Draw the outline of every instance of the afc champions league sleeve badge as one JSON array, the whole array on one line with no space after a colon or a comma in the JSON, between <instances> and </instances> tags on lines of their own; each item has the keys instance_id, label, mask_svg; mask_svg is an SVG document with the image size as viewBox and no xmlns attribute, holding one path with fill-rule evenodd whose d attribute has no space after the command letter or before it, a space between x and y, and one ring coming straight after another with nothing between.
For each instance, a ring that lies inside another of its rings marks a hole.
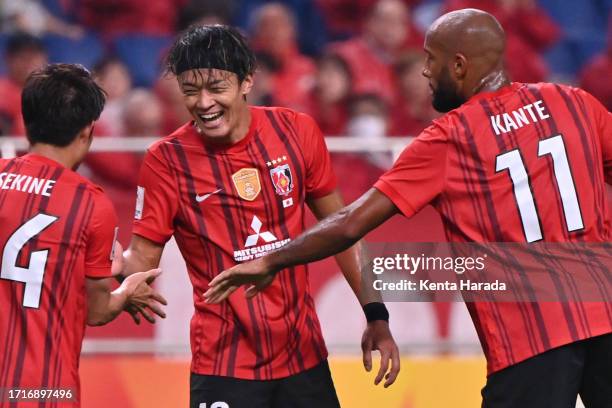
<instances>
[{"instance_id":1,"label":"afc champions league sleeve badge","mask_svg":"<svg viewBox=\"0 0 612 408\"><path fill-rule=\"evenodd\" d=\"M287 164L280 165L270 169L270 175L277 195L286 196L290 194L294 187L292 173L289 164L285 163Z\"/></svg>"},{"instance_id":2,"label":"afc champions league sleeve badge","mask_svg":"<svg viewBox=\"0 0 612 408\"><path fill-rule=\"evenodd\" d=\"M232 179L238 195L243 199L249 201L255 200L261 191L261 185L259 175L259 171L255 168L243 168L232 175Z\"/></svg>"}]
</instances>

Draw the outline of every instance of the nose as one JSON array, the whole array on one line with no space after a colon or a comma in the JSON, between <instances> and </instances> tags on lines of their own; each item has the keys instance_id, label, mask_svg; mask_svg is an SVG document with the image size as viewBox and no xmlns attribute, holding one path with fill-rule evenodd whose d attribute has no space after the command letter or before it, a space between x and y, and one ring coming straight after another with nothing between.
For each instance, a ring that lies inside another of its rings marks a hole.
<instances>
[{"instance_id":1,"label":"nose","mask_svg":"<svg viewBox=\"0 0 612 408\"><path fill-rule=\"evenodd\" d=\"M207 110L212 107L215 103L214 99L210 93L205 90L202 90L199 95L197 105L198 109L206 111Z\"/></svg>"},{"instance_id":2,"label":"nose","mask_svg":"<svg viewBox=\"0 0 612 408\"><path fill-rule=\"evenodd\" d=\"M431 77L431 73L429 69L425 67L424 67L422 71L422 75L427 78L429 79Z\"/></svg>"}]
</instances>

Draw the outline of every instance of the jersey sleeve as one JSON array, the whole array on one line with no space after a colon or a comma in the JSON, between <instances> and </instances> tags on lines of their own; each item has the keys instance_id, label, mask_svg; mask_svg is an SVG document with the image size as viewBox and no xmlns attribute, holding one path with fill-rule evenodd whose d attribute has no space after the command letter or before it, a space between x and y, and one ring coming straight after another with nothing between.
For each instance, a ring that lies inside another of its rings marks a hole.
<instances>
[{"instance_id":1,"label":"jersey sleeve","mask_svg":"<svg viewBox=\"0 0 612 408\"><path fill-rule=\"evenodd\" d=\"M324 136L315 121L309 116L305 114L298 114L300 126L300 134L302 142L306 169L306 189L307 199L319 198L328 195L336 189L337 182L332 167L330 155L325 142Z\"/></svg>"},{"instance_id":2,"label":"jersey sleeve","mask_svg":"<svg viewBox=\"0 0 612 408\"><path fill-rule=\"evenodd\" d=\"M578 90L580 95L586 102L593 112L594 125L601 144L603 165L605 178L607 183L612 185L612 114L593 96L587 92L582 90Z\"/></svg>"},{"instance_id":3,"label":"jersey sleeve","mask_svg":"<svg viewBox=\"0 0 612 408\"><path fill-rule=\"evenodd\" d=\"M141 167L137 192L136 206L134 218L133 233L160 244L167 243L174 231L174 220L178 206L178 197L173 177L166 161L160 155L159 149L147 151Z\"/></svg>"},{"instance_id":4,"label":"jersey sleeve","mask_svg":"<svg viewBox=\"0 0 612 408\"><path fill-rule=\"evenodd\" d=\"M390 199L406 217L411 217L429 203L443 191L446 175L447 138L442 127L435 124L425 130L405 148L391 169L381 176L374 186L378 190Z\"/></svg>"},{"instance_id":5,"label":"jersey sleeve","mask_svg":"<svg viewBox=\"0 0 612 408\"><path fill-rule=\"evenodd\" d=\"M86 276L94 278L105 278L111 276L112 253L118 230L118 219L113 205L106 195L99 191L99 196L95 199L92 217L88 227L89 231L86 247L85 264L85 272Z\"/></svg>"}]
</instances>

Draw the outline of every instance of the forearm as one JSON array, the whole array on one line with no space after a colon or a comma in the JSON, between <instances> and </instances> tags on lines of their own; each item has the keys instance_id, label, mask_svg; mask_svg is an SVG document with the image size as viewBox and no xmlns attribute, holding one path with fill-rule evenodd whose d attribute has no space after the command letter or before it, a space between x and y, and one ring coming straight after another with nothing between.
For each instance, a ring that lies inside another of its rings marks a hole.
<instances>
[{"instance_id":1,"label":"forearm","mask_svg":"<svg viewBox=\"0 0 612 408\"><path fill-rule=\"evenodd\" d=\"M88 309L87 321L88 325L95 326L103 325L111 321L119 315L124 308L129 299L128 293L127 282L122 283L118 288L112 291L110 289L110 279L92 279L88 278L86 282L87 291Z\"/></svg>"},{"instance_id":2,"label":"forearm","mask_svg":"<svg viewBox=\"0 0 612 408\"><path fill-rule=\"evenodd\" d=\"M160 245L141 237L134 235L129 247L123 254L123 264L122 277L126 277L134 273L153 269L158 267L163 249L163 245Z\"/></svg>"},{"instance_id":3,"label":"forearm","mask_svg":"<svg viewBox=\"0 0 612 408\"><path fill-rule=\"evenodd\" d=\"M269 268L275 272L288 267L313 262L330 256L346 250L358 241L362 237L355 233L354 229L351 229L349 223L351 216L351 210L349 206L323 220L300 236L283 247L267 255L264 260Z\"/></svg>"},{"instance_id":4,"label":"forearm","mask_svg":"<svg viewBox=\"0 0 612 408\"><path fill-rule=\"evenodd\" d=\"M348 206L341 209L330 216L322 220L316 225L285 246L265 256L262 261L268 270L276 272L287 267L317 261L346 250L357 242L370 231L399 211L390 200L373 188Z\"/></svg>"},{"instance_id":5,"label":"forearm","mask_svg":"<svg viewBox=\"0 0 612 408\"><path fill-rule=\"evenodd\" d=\"M360 241L347 250L339 253L334 257L344 277L361 304L363 304L361 297L361 272L362 249L362 245Z\"/></svg>"}]
</instances>

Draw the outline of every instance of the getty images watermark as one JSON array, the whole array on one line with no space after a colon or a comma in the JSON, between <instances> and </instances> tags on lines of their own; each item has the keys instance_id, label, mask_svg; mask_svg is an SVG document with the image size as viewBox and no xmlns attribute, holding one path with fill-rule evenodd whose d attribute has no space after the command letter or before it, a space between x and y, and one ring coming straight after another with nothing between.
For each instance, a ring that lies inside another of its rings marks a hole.
<instances>
[{"instance_id":1,"label":"getty images watermark","mask_svg":"<svg viewBox=\"0 0 612 408\"><path fill-rule=\"evenodd\" d=\"M581 301L612 301L612 246L606 243L602 244L585 243L575 244L544 243L528 244L506 243L478 244L472 243L412 243L408 244L370 244L368 248L370 262L362 268L362 290L380 292L385 301L520 301L568 302Z\"/></svg>"},{"instance_id":2,"label":"getty images watermark","mask_svg":"<svg viewBox=\"0 0 612 408\"><path fill-rule=\"evenodd\" d=\"M386 272L403 272L410 275L414 275L419 271L437 271L452 272L458 275L474 271L485 271L486 254L479 257L454 257L426 256L422 254L416 257L406 254L395 254L395 256L385 257L375 257L372 261L372 272L376 275L380 275ZM416 280L404 279L397 281L386 282L381 278L373 280L373 288L378 291L394 290L405 291L452 291L463 290L503 291L507 289L506 283L497 279L493 282L485 282L469 279L446 280L440 281L429 279L420 279Z\"/></svg>"}]
</instances>

